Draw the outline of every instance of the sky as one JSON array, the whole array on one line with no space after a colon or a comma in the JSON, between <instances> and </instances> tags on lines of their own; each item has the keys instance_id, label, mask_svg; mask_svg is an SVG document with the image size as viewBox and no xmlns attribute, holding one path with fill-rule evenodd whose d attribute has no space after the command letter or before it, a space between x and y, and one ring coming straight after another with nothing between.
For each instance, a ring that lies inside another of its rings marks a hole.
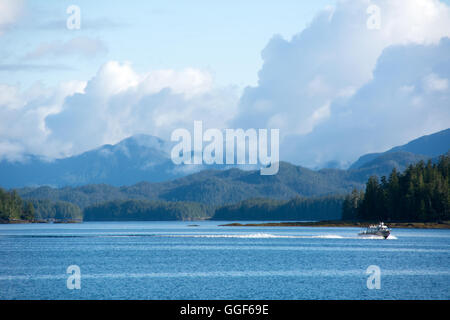
<instances>
[{"instance_id":1,"label":"sky","mask_svg":"<svg viewBox=\"0 0 450 320\"><path fill-rule=\"evenodd\" d=\"M203 120L205 128L278 128L281 136L280 154L282 159L312 168L322 167L332 162L345 167L365 153L383 151L421 136L450 127L450 1L428 0L404 0L232 1L180 0L158 1L43 1L0 0L0 159L22 161L27 153L56 158L77 154L107 143L116 143L131 135L145 133L168 139L175 128L191 128L194 120ZM80 30L67 29L67 9L71 4L80 7Z\"/></svg>"},{"instance_id":2,"label":"sky","mask_svg":"<svg viewBox=\"0 0 450 320\"><path fill-rule=\"evenodd\" d=\"M287 0L280 4L265 0L232 1L182 0L156 1L142 1L138 0L126 1L53 0L45 1L24 1L19 17L0 41L4 50L2 57L2 64L34 65L48 66L47 72L41 69L33 74L20 72L9 72L7 77L10 82L28 85L37 80L50 85L54 84L62 80L87 79L95 75L99 65L109 61L131 61L136 71L144 72L155 69L182 69L187 67L205 70L213 74L217 85L236 85L242 87L256 84L258 71L262 63L260 51L275 33L289 38L305 27L319 10L335 2L332 0L305 1ZM67 53L32 55L44 44L64 44L77 37L89 39L91 49L77 47L72 54ZM72 4L79 6L81 13L81 23L79 31L66 29L67 9ZM2 0L2 2L22 2L17 0Z\"/></svg>"}]
</instances>

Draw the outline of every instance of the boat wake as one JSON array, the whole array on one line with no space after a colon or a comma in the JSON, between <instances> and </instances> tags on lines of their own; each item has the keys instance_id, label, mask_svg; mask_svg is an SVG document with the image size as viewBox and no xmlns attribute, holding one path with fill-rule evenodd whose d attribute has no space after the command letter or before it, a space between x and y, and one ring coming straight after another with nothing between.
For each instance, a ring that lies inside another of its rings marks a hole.
<instances>
[{"instance_id":1,"label":"boat wake","mask_svg":"<svg viewBox=\"0 0 450 320\"><path fill-rule=\"evenodd\" d=\"M251 234L206 234L184 235L171 235L171 237L181 237L204 238L230 238L251 239L278 239L276 238L283 239L345 239L346 237L338 235L280 235L265 233L253 233Z\"/></svg>"},{"instance_id":2,"label":"boat wake","mask_svg":"<svg viewBox=\"0 0 450 320\"><path fill-rule=\"evenodd\" d=\"M270 234L266 233L256 233L252 234L206 234L184 235L172 235L172 237L182 237L203 238L241 238L246 239L244 238L253 239L262 239L283 238L299 238L299 236L279 235Z\"/></svg>"},{"instance_id":3,"label":"boat wake","mask_svg":"<svg viewBox=\"0 0 450 320\"><path fill-rule=\"evenodd\" d=\"M383 237L374 235L352 236L345 236L333 234L311 235L291 235L293 234L286 235L266 233L233 233L223 234L219 233L215 234L166 234L144 233L122 233L118 234L112 233L106 233L102 234L59 234L61 235L53 234L29 235L4 235L0 237L10 237L19 238L23 237L28 238L106 238L151 237L185 238L225 238L248 239L384 239ZM387 240L393 240L398 238L390 234Z\"/></svg>"},{"instance_id":4,"label":"boat wake","mask_svg":"<svg viewBox=\"0 0 450 320\"><path fill-rule=\"evenodd\" d=\"M344 239L345 237L338 235L319 235L317 236L313 236L310 238L330 239Z\"/></svg>"},{"instance_id":5,"label":"boat wake","mask_svg":"<svg viewBox=\"0 0 450 320\"><path fill-rule=\"evenodd\" d=\"M373 235L361 236L345 236L333 234L321 235L282 235L266 233L253 233L249 234L194 234L172 235L162 235L160 236L175 237L200 238L225 238L248 239L363 239L384 240L384 237L380 236ZM397 237L390 235L386 240L396 240Z\"/></svg>"}]
</instances>

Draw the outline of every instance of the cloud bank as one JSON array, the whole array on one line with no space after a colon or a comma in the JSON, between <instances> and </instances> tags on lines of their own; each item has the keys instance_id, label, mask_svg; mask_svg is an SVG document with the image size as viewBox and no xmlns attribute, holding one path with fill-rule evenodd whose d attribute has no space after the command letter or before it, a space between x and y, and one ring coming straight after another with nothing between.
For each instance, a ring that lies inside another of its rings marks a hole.
<instances>
[{"instance_id":1,"label":"cloud bank","mask_svg":"<svg viewBox=\"0 0 450 320\"><path fill-rule=\"evenodd\" d=\"M114 143L132 134L145 133L168 139L172 130L182 127L191 128L194 120L203 120L205 127L228 128L279 128L282 136L281 159L311 167L321 167L334 160L345 166L367 152L381 151L423 135L450 127L449 101L450 97L450 8L437 0L378 0L339 1L335 8L328 8L319 13L307 28L289 40L274 36L262 52L263 66L259 73L258 86L246 88L241 96L236 88L216 86L210 73L192 68L181 70L155 70L145 73L136 72L130 63L110 61L101 66L92 80L61 83L57 88L47 88L39 84L25 90L17 86L0 85L0 157L18 158L25 153L35 153L51 157L58 157L78 153L105 143ZM34 58L67 53L71 43L58 43L37 49L29 55ZM379 28L368 28L368 20L371 16L367 9L373 4L379 8ZM96 44L83 42L78 53L88 57L99 50L89 51Z\"/></svg>"},{"instance_id":2,"label":"cloud bank","mask_svg":"<svg viewBox=\"0 0 450 320\"><path fill-rule=\"evenodd\" d=\"M391 47L385 50L379 59L373 74L373 79L359 89L350 99L331 104L328 119L317 125L311 133L302 136L292 135L286 138L283 150L300 150L303 161L311 166L322 165L335 161L347 165L365 153L386 150L394 146L402 144L420 136L433 133L450 127L450 92L448 84L450 77L450 38L443 38L438 45L425 46L421 45L407 45ZM293 152L285 155L288 159L298 157L298 153Z\"/></svg>"},{"instance_id":3,"label":"cloud bank","mask_svg":"<svg viewBox=\"0 0 450 320\"><path fill-rule=\"evenodd\" d=\"M439 1L429 0L400 0L396 1L341 1L336 7L325 10L316 17L309 27L288 41L276 35L262 52L264 64L259 74L258 86L247 88L240 101L239 114L233 122L233 126L279 128L285 139L281 148L282 158L311 167L320 166L335 159L345 163L366 152L382 150L397 143L404 143L430 131L449 127L450 119L443 105L439 108L429 107L428 112L434 112L438 122L429 119L430 124L417 125L423 121L424 109L405 109L404 101L393 102L390 90L393 76L405 86L414 81L417 74L426 77L429 85L442 88L439 92L430 91L428 95L420 98L432 101L446 99L441 96L448 95L446 79L450 78L449 69L440 70L439 78L430 72L440 64L445 63L445 58L437 59L448 54L446 45L436 46L442 38L450 36L450 8ZM366 10L375 3L380 13L380 29L367 28L367 21L370 17ZM398 126L390 127L385 125L386 117L391 117L397 115ZM369 143L348 139L362 134L368 139L377 140ZM400 45L404 46L404 50L394 52L388 49ZM347 116L344 121L338 106L345 109ZM372 127L385 131L380 136ZM340 131L352 134L335 136ZM383 67L387 60L391 61L388 68ZM402 112L408 112L402 119ZM431 54L427 48L437 53ZM405 66L404 61L412 62ZM372 81L372 85L365 85Z\"/></svg>"},{"instance_id":4,"label":"cloud bank","mask_svg":"<svg viewBox=\"0 0 450 320\"><path fill-rule=\"evenodd\" d=\"M179 71L169 70L158 70L142 74L135 72L130 63L122 63L111 61L102 66L94 77L87 82L77 81L62 84L57 88L46 88L39 84L23 92L16 86L0 86L0 156L10 159L21 159L21 154L28 153L43 155L49 157L60 157L76 154L107 143L115 143L129 136L140 133L146 133L169 139L172 129L180 127L191 128L193 119L208 118L207 125L211 127L224 127L226 123L234 114L233 106L237 104L238 94L235 88L214 88L212 76L206 72L191 68Z\"/></svg>"}]
</instances>

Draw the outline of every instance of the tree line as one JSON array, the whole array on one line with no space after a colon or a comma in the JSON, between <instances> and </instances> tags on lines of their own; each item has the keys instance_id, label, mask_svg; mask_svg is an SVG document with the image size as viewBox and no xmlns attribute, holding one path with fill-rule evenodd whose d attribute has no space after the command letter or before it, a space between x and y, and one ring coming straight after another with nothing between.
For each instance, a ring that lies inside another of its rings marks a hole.
<instances>
[{"instance_id":1,"label":"tree line","mask_svg":"<svg viewBox=\"0 0 450 320\"><path fill-rule=\"evenodd\" d=\"M83 211L77 206L70 203L61 201L39 200L23 200L19 195L16 190L8 191L0 188L0 223L5 223L17 221L26 221L30 222L35 221L39 221L51 219L60 220L83 220Z\"/></svg>"},{"instance_id":2,"label":"tree line","mask_svg":"<svg viewBox=\"0 0 450 320\"><path fill-rule=\"evenodd\" d=\"M206 204L195 201L175 201L121 198L106 202L103 197L95 197L96 203L81 209L75 204L54 199L23 201L16 191L6 191L0 188L0 222L6 222L16 220L52 219L98 221L191 220L211 219L218 220L322 220L397 221L439 221L450 220L450 156L441 156L437 162L430 161L426 163L422 161L410 166L402 173L394 169L388 177L383 176L380 180L375 176L369 177L364 191L355 190L347 196L335 195L316 197L303 197L297 196L289 200L271 199L266 197L245 200L225 205Z\"/></svg>"},{"instance_id":3,"label":"tree line","mask_svg":"<svg viewBox=\"0 0 450 320\"><path fill-rule=\"evenodd\" d=\"M67 202L61 201L39 200L30 200L34 208L35 212L35 218L39 220L45 220L49 219L60 220L83 220L83 212L77 205Z\"/></svg>"},{"instance_id":4,"label":"tree line","mask_svg":"<svg viewBox=\"0 0 450 320\"><path fill-rule=\"evenodd\" d=\"M344 196L335 195L337 196L312 197L308 198L302 197L295 197L290 200L256 199L245 200L235 204L222 206L216 209L212 219L217 220L295 220L299 221L316 220L337 220L341 219L341 210L344 199Z\"/></svg>"},{"instance_id":5,"label":"tree line","mask_svg":"<svg viewBox=\"0 0 450 320\"><path fill-rule=\"evenodd\" d=\"M8 222L16 220L30 221L34 220L34 208L31 202L22 200L21 198L15 190L8 192L0 188L0 222Z\"/></svg>"},{"instance_id":6,"label":"tree line","mask_svg":"<svg viewBox=\"0 0 450 320\"><path fill-rule=\"evenodd\" d=\"M365 191L354 191L346 197L342 207L342 216L344 220L389 221L419 221L423 222L430 221L441 221L450 220L450 156L446 155L440 157L437 163L421 161L414 165L410 165L402 174L394 168L388 178L384 176L379 180L375 175L369 178L366 185Z\"/></svg>"},{"instance_id":7,"label":"tree line","mask_svg":"<svg viewBox=\"0 0 450 320\"><path fill-rule=\"evenodd\" d=\"M95 204L84 209L84 221L156 221L179 220L197 220L206 219L210 217L212 213L212 209L208 206L204 204L193 202L171 202L155 200L118 200Z\"/></svg>"},{"instance_id":8,"label":"tree line","mask_svg":"<svg viewBox=\"0 0 450 320\"><path fill-rule=\"evenodd\" d=\"M326 197L308 198L296 197L290 200L281 200L262 198L245 200L235 204L215 207L196 202L176 202L152 200L119 200L100 203L84 208L84 221L141 221L172 220L197 220L202 219L227 220L332 220L341 218L341 208L345 196L328 196Z\"/></svg>"},{"instance_id":9,"label":"tree line","mask_svg":"<svg viewBox=\"0 0 450 320\"><path fill-rule=\"evenodd\" d=\"M5 222L19 220L37 221L53 219L59 220L110 221L135 221L200 220L206 219L223 220L303 220L340 219L342 204L344 200L344 196L332 196L311 198L297 197L287 200L281 200L262 198L245 200L231 205L217 206L212 206L197 202L177 201L145 200L132 199L101 202L87 207L83 210L74 204L62 201L40 200L32 199L28 201L22 200L16 191L7 192L0 189L0 221Z\"/></svg>"}]
</instances>

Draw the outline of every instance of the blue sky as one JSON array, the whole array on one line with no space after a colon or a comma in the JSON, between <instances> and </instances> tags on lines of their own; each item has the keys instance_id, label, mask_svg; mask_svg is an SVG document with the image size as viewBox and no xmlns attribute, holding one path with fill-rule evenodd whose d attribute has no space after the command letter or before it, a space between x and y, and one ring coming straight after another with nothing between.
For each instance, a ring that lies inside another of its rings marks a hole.
<instances>
[{"instance_id":1,"label":"blue sky","mask_svg":"<svg viewBox=\"0 0 450 320\"><path fill-rule=\"evenodd\" d=\"M365 153L383 151L426 134L430 134L450 127L450 0L394 0L240 1L172 0L168 1L0 0L0 159L19 161L28 153L52 158L70 156L107 144L113 144L134 134L150 134L168 140L174 128L192 128L194 120L202 120L205 128L280 128L280 159L313 168L322 167L332 162L345 167ZM81 8L81 30L70 30L66 28L67 8L74 3ZM372 15L371 5L379 9L379 16ZM374 19L379 22L378 28L368 23Z\"/></svg>"},{"instance_id":2,"label":"blue sky","mask_svg":"<svg viewBox=\"0 0 450 320\"><path fill-rule=\"evenodd\" d=\"M303 29L321 9L335 2L331 0L305 1L290 0L281 2L252 0L246 1L212 1L202 0L184 1L180 0L158 1L71 1L52 0L48 1L35 0L26 2L26 7L20 19L10 32L0 39L0 46L3 52L2 63L58 66L62 70L52 70L45 72L1 72L0 80L28 85L37 80L50 84L69 79L86 79L92 77L102 63L110 60L131 61L137 71L154 69L194 67L211 71L219 85L231 84L241 86L256 84L258 71L261 66L261 51L274 34L280 34L288 39ZM96 55L84 57L65 55L61 57L49 56L38 59L24 59L24 55L43 43L65 42L78 35L100 40L106 49ZM73 3L81 8L81 30L67 30L65 21L68 16L65 9ZM74 69L68 71L62 67Z\"/></svg>"}]
</instances>

